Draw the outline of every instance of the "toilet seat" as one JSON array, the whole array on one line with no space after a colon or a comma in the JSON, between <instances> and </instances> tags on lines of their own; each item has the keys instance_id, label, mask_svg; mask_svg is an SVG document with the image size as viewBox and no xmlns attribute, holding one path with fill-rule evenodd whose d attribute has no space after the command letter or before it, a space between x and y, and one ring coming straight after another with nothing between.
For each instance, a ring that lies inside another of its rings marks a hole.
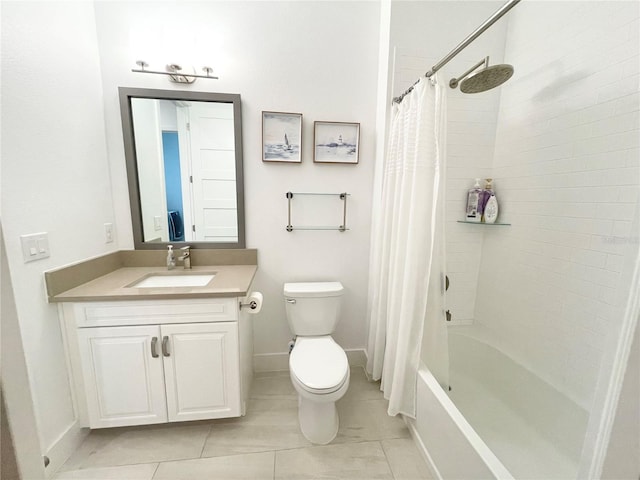
<instances>
[{"instance_id":1,"label":"toilet seat","mask_svg":"<svg viewBox=\"0 0 640 480\"><path fill-rule=\"evenodd\" d=\"M324 395L335 392L341 388L349 378L349 369L347 357L343 349L329 336L321 336L317 337L298 337L294 348L289 359L290 372L301 388L310 393Z\"/></svg>"}]
</instances>

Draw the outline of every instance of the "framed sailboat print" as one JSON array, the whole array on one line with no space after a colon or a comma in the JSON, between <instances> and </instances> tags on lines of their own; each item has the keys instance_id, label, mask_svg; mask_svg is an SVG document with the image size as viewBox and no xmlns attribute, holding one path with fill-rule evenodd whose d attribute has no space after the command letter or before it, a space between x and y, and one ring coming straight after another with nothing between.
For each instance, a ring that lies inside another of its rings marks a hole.
<instances>
[{"instance_id":1,"label":"framed sailboat print","mask_svg":"<svg viewBox=\"0 0 640 480\"><path fill-rule=\"evenodd\" d=\"M302 114L298 113L290 113L262 111L262 144L263 162L270 162L301 163L302 131Z\"/></svg>"},{"instance_id":2,"label":"framed sailboat print","mask_svg":"<svg viewBox=\"0 0 640 480\"><path fill-rule=\"evenodd\" d=\"M323 163L357 164L359 159L359 146L360 124L358 123L316 121L314 124L314 163Z\"/></svg>"}]
</instances>

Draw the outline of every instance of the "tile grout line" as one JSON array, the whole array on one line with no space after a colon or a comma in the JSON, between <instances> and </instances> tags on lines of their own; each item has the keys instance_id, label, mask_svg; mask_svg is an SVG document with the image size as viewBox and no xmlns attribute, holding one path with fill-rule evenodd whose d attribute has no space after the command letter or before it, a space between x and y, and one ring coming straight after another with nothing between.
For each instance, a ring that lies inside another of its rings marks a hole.
<instances>
[{"instance_id":1,"label":"tile grout line","mask_svg":"<svg viewBox=\"0 0 640 480\"><path fill-rule=\"evenodd\" d=\"M189 458L174 460L166 460L155 462L148 462L151 463L157 463L157 465L153 475L152 474L151 480L154 479L161 464L166 463L173 463L189 461L200 460L204 460L238 456L245 455L250 455L266 453L273 452L273 476L272 480L275 480L275 473L276 465L275 458L276 450L265 450L265 451L238 453L229 455L225 455L210 457L199 457ZM136 465L144 465L149 463L139 463L135 464L129 464L114 466L115 467L124 467Z\"/></svg>"},{"instance_id":2,"label":"tile grout line","mask_svg":"<svg viewBox=\"0 0 640 480\"><path fill-rule=\"evenodd\" d=\"M152 480L156 477L155 476L157 473L161 462L158 462L152 476L151 475L151 480Z\"/></svg>"},{"instance_id":3,"label":"tile grout line","mask_svg":"<svg viewBox=\"0 0 640 480\"><path fill-rule=\"evenodd\" d=\"M213 425L210 425L206 436L205 437L201 450L199 457L199 458L203 458L202 456L207 443L207 441L211 434L213 427Z\"/></svg>"},{"instance_id":4,"label":"tile grout line","mask_svg":"<svg viewBox=\"0 0 640 480\"><path fill-rule=\"evenodd\" d=\"M273 452L273 475L272 480L275 480L276 476L276 455L277 451L275 449Z\"/></svg>"},{"instance_id":5,"label":"tile grout line","mask_svg":"<svg viewBox=\"0 0 640 480\"><path fill-rule=\"evenodd\" d=\"M284 452L314 448L318 448L334 446L345 446L366 443L371 443L380 442L388 440L397 440L406 438L408 437L396 436L379 439L365 439L353 441L348 441L337 443L332 443L324 445L318 445L314 444L303 446L298 446L283 448L268 449L244 452L239 452L222 455L218 455L203 457L196 457L183 459L159 461L162 463L184 461L202 459L206 459L237 456L242 455L247 455L272 452L276 453L280 452Z\"/></svg>"},{"instance_id":6,"label":"tile grout line","mask_svg":"<svg viewBox=\"0 0 640 480\"><path fill-rule=\"evenodd\" d=\"M390 472L393 479L396 480L396 477L393 470L386 451L382 442L382 439L377 442L379 443L382 450Z\"/></svg>"}]
</instances>

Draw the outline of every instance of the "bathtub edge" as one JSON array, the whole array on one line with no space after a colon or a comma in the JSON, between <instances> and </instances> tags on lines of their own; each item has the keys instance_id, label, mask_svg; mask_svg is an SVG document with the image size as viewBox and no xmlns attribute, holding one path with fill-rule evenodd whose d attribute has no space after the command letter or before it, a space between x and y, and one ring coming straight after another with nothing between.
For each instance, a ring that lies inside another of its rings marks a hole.
<instances>
[{"instance_id":1,"label":"bathtub edge","mask_svg":"<svg viewBox=\"0 0 640 480\"><path fill-rule=\"evenodd\" d=\"M448 416L456 430L464 437L477 456L480 461L486 468L496 479L505 480L515 480L513 476L490 449L459 411L453 402L444 391L435 378L425 365L421 362L418 372L418 381L423 383L443 409L447 412ZM444 479L431 455L420 434L420 430L416 425L420 420L417 414L414 427L416 436L421 440L416 442L417 446L424 449L422 453L435 471L440 479Z\"/></svg>"}]
</instances>

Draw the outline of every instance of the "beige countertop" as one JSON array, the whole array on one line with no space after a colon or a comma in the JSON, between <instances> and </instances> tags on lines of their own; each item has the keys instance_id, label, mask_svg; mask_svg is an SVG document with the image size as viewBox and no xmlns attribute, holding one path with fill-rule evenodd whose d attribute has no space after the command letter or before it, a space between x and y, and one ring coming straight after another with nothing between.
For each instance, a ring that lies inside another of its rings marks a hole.
<instances>
[{"instance_id":1,"label":"beige countertop","mask_svg":"<svg viewBox=\"0 0 640 480\"><path fill-rule=\"evenodd\" d=\"M132 300L179 299L225 297L242 297L248 294L250 286L257 269L257 265L210 265L194 267L190 270L178 268L169 271L166 267L123 267L70 289L50 297L50 301L57 302ZM192 287L164 287L140 288L128 286L150 275L157 274L186 275L184 274L215 273L215 277L206 286Z\"/></svg>"}]
</instances>

